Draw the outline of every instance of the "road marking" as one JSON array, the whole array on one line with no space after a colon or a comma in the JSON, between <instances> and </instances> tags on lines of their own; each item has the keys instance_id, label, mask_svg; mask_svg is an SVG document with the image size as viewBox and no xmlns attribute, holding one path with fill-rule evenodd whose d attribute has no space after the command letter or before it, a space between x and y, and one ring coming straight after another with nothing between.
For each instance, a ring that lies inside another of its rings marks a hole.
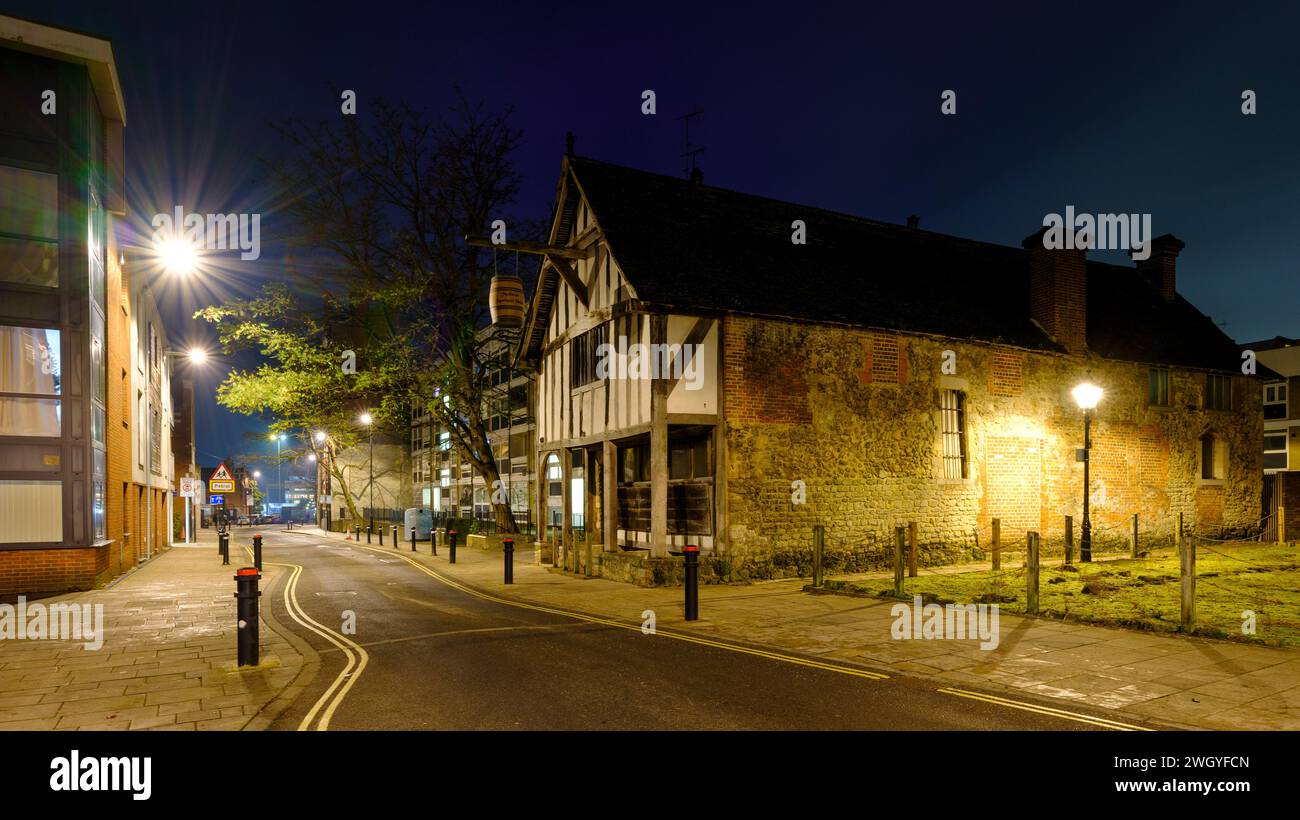
<instances>
[{"instance_id":1,"label":"road marking","mask_svg":"<svg viewBox=\"0 0 1300 820\"><path fill-rule=\"evenodd\" d=\"M681 641L769 659L782 662L875 680L888 679L888 675L832 663L796 657L789 655L696 636L657 629L655 635ZM508 599L475 590L438 573L409 557L385 551L381 554L398 557L430 576L446 585L477 598L518 608L536 611L637 632L641 632L641 624L630 624L590 615ZM352 547L380 552L378 548L353 543Z\"/></svg>"},{"instance_id":2,"label":"road marking","mask_svg":"<svg viewBox=\"0 0 1300 820\"><path fill-rule=\"evenodd\" d=\"M434 632L402 637L365 642L360 646L369 647L438 638L484 633L511 632L555 632L576 629L584 629L588 627L583 624L512 626L463 629ZM333 651L333 649L324 649L322 653Z\"/></svg>"},{"instance_id":3,"label":"road marking","mask_svg":"<svg viewBox=\"0 0 1300 820\"><path fill-rule=\"evenodd\" d=\"M298 731L308 731L313 720L320 716L316 731L326 731L335 712L368 663L368 653L358 644L312 619L301 607L297 600L296 591L297 582L304 569L301 565L276 562L263 562L267 565L289 568L291 573L284 589L284 600L286 609L294 620L307 629L323 637L344 652L347 661L345 666L299 724ZM252 555L249 549L250 561Z\"/></svg>"},{"instance_id":4,"label":"road marking","mask_svg":"<svg viewBox=\"0 0 1300 820\"><path fill-rule=\"evenodd\" d=\"M1008 699L989 694L953 688L944 688L936 691L942 693L1016 709L1089 724L1118 731L1154 731L1153 729L1047 706Z\"/></svg>"}]
</instances>

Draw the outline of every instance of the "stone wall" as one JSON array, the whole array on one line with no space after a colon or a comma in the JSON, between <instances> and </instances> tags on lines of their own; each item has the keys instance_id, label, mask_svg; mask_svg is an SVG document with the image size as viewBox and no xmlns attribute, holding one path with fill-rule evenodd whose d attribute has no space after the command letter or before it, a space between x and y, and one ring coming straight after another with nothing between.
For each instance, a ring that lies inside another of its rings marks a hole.
<instances>
[{"instance_id":1,"label":"stone wall","mask_svg":"<svg viewBox=\"0 0 1300 820\"><path fill-rule=\"evenodd\" d=\"M1000 519L1003 543L1018 548L1030 528L1040 532L1047 553L1062 551L1065 515L1074 516L1076 554L1081 520L1083 465L1074 458L1083 441L1083 419L1070 390L1088 377L1107 391L1093 417L1091 504L1096 548L1126 550L1132 515L1137 512L1144 547L1171 542L1179 511L1188 526L1215 533L1245 531L1261 517L1261 393L1252 378L1234 376L1232 412L1202 410L1205 373L1173 369L1168 407L1148 407L1148 366L920 336L730 317L725 318L725 367L729 537L725 557L740 574L787 576L810 550L812 526L825 524L828 556L868 563L891 548L894 527L916 520L923 563L944 563L984 555L994 518ZM943 388L965 393L967 477L945 479L939 404ZM1201 436L1208 432L1218 437L1227 473L1223 480L1201 480ZM944 350L955 352L955 373L941 372ZM797 480L806 486L806 503L794 503L792 485ZM1225 372L1240 365L1227 360Z\"/></svg>"}]
</instances>

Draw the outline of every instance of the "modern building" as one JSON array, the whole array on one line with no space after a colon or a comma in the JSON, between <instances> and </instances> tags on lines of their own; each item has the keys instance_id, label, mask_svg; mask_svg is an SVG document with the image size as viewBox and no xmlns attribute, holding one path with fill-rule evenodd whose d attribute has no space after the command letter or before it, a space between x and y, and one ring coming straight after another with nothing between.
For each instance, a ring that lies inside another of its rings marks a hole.
<instances>
[{"instance_id":1,"label":"modern building","mask_svg":"<svg viewBox=\"0 0 1300 820\"><path fill-rule=\"evenodd\" d=\"M1005 538L1022 544L1028 530L1061 547L1068 515L1078 543L1083 504L1084 413L1072 397L1072 388L1089 381L1105 391L1092 415L1090 512L1094 541L1121 545L1136 513L1145 538L1171 540L1178 520L1201 532L1249 531L1261 519L1261 396L1252 377L1242 376L1238 345L1176 291L1176 260L1184 244L1168 234L1151 240L1150 257L1130 266L1089 261L1084 250L1048 250L1041 230L1013 248L882 222L712 187L698 174L678 179L571 155L564 157L549 238L520 347L520 363L535 369L538 467L559 486L536 500L538 518L562 524L547 540L570 546L585 532L604 554L606 571L620 572L622 550L660 558L693 543L742 577L780 573L808 551L814 525L825 525L828 549L851 551L889 543L895 527L914 520L934 562L958 559L989 540L994 519Z\"/></svg>"},{"instance_id":2,"label":"modern building","mask_svg":"<svg viewBox=\"0 0 1300 820\"><path fill-rule=\"evenodd\" d=\"M533 525L532 512L535 507L535 421L532 410L533 374L527 369L514 367L513 354L519 334L508 335L489 327L480 332L484 355L489 362L488 387L485 392L488 438L516 523L525 531ZM491 504L491 490L469 460L463 457L455 446L450 431L439 423L429 407L421 407L413 414L411 429L412 505L432 510L439 517L472 518L483 522L496 521Z\"/></svg>"},{"instance_id":3,"label":"modern building","mask_svg":"<svg viewBox=\"0 0 1300 820\"><path fill-rule=\"evenodd\" d=\"M134 274L117 241L126 214L123 143L125 109L111 43L105 38L0 15L0 276L0 595L55 592L97 586L163 549L168 542L168 488L171 484L170 417L164 332L141 276Z\"/></svg>"},{"instance_id":4,"label":"modern building","mask_svg":"<svg viewBox=\"0 0 1300 820\"><path fill-rule=\"evenodd\" d=\"M1300 539L1300 398L1295 391L1300 390L1300 340L1280 336L1272 339L1245 344L1242 348L1255 351L1262 383L1264 495L1264 513L1268 518L1268 533L1277 540Z\"/></svg>"}]
</instances>

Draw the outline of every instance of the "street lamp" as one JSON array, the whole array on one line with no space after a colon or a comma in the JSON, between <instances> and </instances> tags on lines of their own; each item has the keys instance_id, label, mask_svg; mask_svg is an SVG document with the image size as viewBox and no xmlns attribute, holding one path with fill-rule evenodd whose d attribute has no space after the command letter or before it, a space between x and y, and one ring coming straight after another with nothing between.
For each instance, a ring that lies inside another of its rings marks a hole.
<instances>
[{"instance_id":1,"label":"street lamp","mask_svg":"<svg viewBox=\"0 0 1300 820\"><path fill-rule=\"evenodd\" d=\"M281 446L285 436L282 434L271 433L268 438L276 443L277 449L277 484L281 493L280 506L284 507L284 493L282 481L281 456Z\"/></svg>"},{"instance_id":2,"label":"street lamp","mask_svg":"<svg viewBox=\"0 0 1300 820\"><path fill-rule=\"evenodd\" d=\"M364 425L368 428L369 440L369 494L370 498L369 513L369 521L370 531L374 531L374 498L373 453L373 418L369 412L363 412L359 418L360 423Z\"/></svg>"},{"instance_id":3,"label":"street lamp","mask_svg":"<svg viewBox=\"0 0 1300 820\"><path fill-rule=\"evenodd\" d=\"M1092 413L1102 397L1103 391L1101 387L1085 381L1073 388L1072 395L1077 404L1084 413L1084 445L1083 449L1084 479L1083 512L1082 528L1080 544L1080 557L1082 562L1091 562L1090 482L1090 427Z\"/></svg>"},{"instance_id":4,"label":"street lamp","mask_svg":"<svg viewBox=\"0 0 1300 820\"><path fill-rule=\"evenodd\" d=\"M207 351L199 347L191 347L187 351L171 350L164 350L162 355L165 362L168 357L184 357L193 365L197 366L205 363L208 356ZM184 517L186 546L191 543L191 519L193 515L192 505L199 503L193 501L191 496L186 496ZM150 422L148 429L148 445L149 451L148 458L149 462L148 469L149 473L146 477L146 483L151 482L151 476L153 463L152 440L153 436L152 421L152 415L149 414ZM148 512L150 520L152 522L152 510L150 505Z\"/></svg>"}]
</instances>

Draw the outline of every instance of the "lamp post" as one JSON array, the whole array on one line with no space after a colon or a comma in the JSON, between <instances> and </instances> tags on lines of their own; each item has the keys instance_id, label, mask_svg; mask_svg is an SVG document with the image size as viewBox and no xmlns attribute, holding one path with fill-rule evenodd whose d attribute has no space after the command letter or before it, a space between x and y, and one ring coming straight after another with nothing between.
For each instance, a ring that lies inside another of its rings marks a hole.
<instances>
[{"instance_id":1,"label":"lamp post","mask_svg":"<svg viewBox=\"0 0 1300 820\"><path fill-rule=\"evenodd\" d=\"M280 505L282 509L284 505L284 492L282 480L281 447L285 436L281 433L273 433L269 435L269 440L275 441L277 448L277 485L281 492Z\"/></svg>"},{"instance_id":2,"label":"lamp post","mask_svg":"<svg viewBox=\"0 0 1300 820\"><path fill-rule=\"evenodd\" d=\"M373 418L369 412L363 412L359 418L360 422L368 428L369 440L369 495L370 499L369 510L369 525L372 532L374 528L374 496L373 453Z\"/></svg>"},{"instance_id":3,"label":"lamp post","mask_svg":"<svg viewBox=\"0 0 1300 820\"><path fill-rule=\"evenodd\" d=\"M319 457L317 461L317 510L318 526L328 532L330 529L332 506L322 500L329 497L329 479L328 466L326 459L329 455L326 432L318 430L313 437L315 444L319 444L321 448Z\"/></svg>"},{"instance_id":4,"label":"lamp post","mask_svg":"<svg viewBox=\"0 0 1300 820\"><path fill-rule=\"evenodd\" d=\"M192 347L185 351L173 350L164 350L162 356L164 363L168 357L184 356L192 365L201 365L205 363L208 357L207 351L197 347ZM146 474L146 486L151 485L152 481L153 453L153 432L151 408L146 408L146 414L148 418L148 460ZM191 496L185 496L185 543L190 545L191 514ZM147 539L151 538L152 532L152 517L151 502L152 490L150 490L148 516L150 523L149 531L145 534ZM151 396L147 401L151 402Z\"/></svg>"},{"instance_id":5,"label":"lamp post","mask_svg":"<svg viewBox=\"0 0 1300 820\"><path fill-rule=\"evenodd\" d=\"M1092 413L1102 397L1103 389L1086 381L1073 388L1072 395L1077 404L1084 413L1084 446L1082 451L1084 468L1084 485L1082 526L1080 544L1080 558L1082 562L1091 562L1090 482L1090 427Z\"/></svg>"}]
</instances>

